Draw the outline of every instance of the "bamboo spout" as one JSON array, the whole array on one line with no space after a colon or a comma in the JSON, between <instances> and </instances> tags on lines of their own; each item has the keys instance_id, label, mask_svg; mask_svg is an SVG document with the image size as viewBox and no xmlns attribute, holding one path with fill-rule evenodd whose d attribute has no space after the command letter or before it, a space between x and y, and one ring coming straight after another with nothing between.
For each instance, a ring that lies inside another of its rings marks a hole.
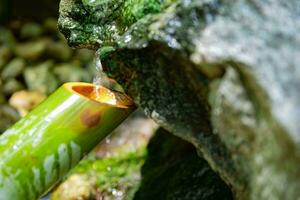
<instances>
[{"instance_id":1,"label":"bamboo spout","mask_svg":"<svg viewBox=\"0 0 300 200\"><path fill-rule=\"evenodd\" d=\"M0 137L0 200L5 200L9 199L18 200L32 200L37 199L49 190L96 145L125 119L135 108L131 99L126 95L122 93L113 91L103 87L97 87L98 90L95 96L96 86L88 83L66 83L35 109L9 129Z\"/></svg>"}]
</instances>

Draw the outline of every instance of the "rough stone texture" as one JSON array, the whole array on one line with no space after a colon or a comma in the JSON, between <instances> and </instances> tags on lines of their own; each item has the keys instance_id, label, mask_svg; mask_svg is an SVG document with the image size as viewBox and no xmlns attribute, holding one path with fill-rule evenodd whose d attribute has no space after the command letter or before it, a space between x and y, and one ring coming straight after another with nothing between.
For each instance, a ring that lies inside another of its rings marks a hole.
<instances>
[{"instance_id":1,"label":"rough stone texture","mask_svg":"<svg viewBox=\"0 0 300 200\"><path fill-rule=\"evenodd\" d=\"M105 1L101 0L61 0L59 26L71 45L77 47L102 48L100 52L104 67L110 76L118 80L141 108L159 124L166 129L192 143L232 189L237 199L297 199L300 195L300 172L299 168L300 154L300 95L300 69L297 65L300 61L300 25L299 21L300 11L300 1L268 0L262 1L248 0L124 0Z\"/></svg>"}]
</instances>

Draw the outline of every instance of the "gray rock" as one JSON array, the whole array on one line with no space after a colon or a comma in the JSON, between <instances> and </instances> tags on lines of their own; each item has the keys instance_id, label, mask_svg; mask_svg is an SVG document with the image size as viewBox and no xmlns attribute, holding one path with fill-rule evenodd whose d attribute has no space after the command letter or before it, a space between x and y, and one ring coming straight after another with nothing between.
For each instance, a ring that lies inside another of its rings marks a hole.
<instances>
[{"instance_id":1,"label":"gray rock","mask_svg":"<svg viewBox=\"0 0 300 200\"><path fill-rule=\"evenodd\" d=\"M300 195L300 172L299 168L300 148L300 70L300 40L299 36L300 28L299 18L300 14L300 2L296 0L285 1L279 0L260 1L248 0L216 0L142 1L138 3L130 1L95 1L61 0L59 26L71 46L97 49L102 46L102 62L109 75L118 80L141 108L160 125L174 134L192 143L215 171L230 185L237 199L297 199ZM110 45L114 48L105 48Z\"/></svg>"}]
</instances>

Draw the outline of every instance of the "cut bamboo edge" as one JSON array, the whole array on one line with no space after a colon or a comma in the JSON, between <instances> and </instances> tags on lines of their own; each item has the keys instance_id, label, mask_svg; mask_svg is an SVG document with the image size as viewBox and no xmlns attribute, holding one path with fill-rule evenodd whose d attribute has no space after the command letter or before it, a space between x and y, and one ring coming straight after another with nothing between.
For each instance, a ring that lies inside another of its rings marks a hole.
<instances>
[{"instance_id":1,"label":"cut bamboo edge","mask_svg":"<svg viewBox=\"0 0 300 200\"><path fill-rule=\"evenodd\" d=\"M45 194L66 175L69 170L73 167L104 138L136 109L131 99L123 93L113 91L101 86L96 86L92 84L75 82L76 83L67 83L62 86L32 111L22 119L0 136L0 200L31 200L38 199ZM98 91L96 96L95 89Z\"/></svg>"}]
</instances>

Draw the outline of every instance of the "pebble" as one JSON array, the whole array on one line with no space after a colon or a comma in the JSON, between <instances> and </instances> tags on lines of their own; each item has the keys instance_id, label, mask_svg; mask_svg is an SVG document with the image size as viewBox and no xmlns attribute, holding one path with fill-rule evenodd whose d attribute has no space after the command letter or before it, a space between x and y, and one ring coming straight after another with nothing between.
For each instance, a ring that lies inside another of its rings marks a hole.
<instances>
[{"instance_id":1,"label":"pebble","mask_svg":"<svg viewBox=\"0 0 300 200\"><path fill-rule=\"evenodd\" d=\"M11 58L12 54L12 53L9 47L5 46L0 46L0 69L2 69L9 60Z\"/></svg>"},{"instance_id":2,"label":"pebble","mask_svg":"<svg viewBox=\"0 0 300 200\"><path fill-rule=\"evenodd\" d=\"M46 38L42 39L39 39L39 40L22 43L17 44L15 48L15 54L20 57L25 59L32 60L36 60L42 56L45 52L50 40Z\"/></svg>"},{"instance_id":3,"label":"pebble","mask_svg":"<svg viewBox=\"0 0 300 200\"><path fill-rule=\"evenodd\" d=\"M21 29L20 32L20 34L21 38L25 39L29 39L36 38L42 35L43 33L43 28L37 23L31 22L27 22L29 23L24 24Z\"/></svg>"},{"instance_id":4,"label":"pebble","mask_svg":"<svg viewBox=\"0 0 300 200\"><path fill-rule=\"evenodd\" d=\"M70 59L72 55L72 50L70 48L66 43L67 42L60 41L58 42L51 42L47 47L47 57L50 57L55 59L59 61L66 61Z\"/></svg>"},{"instance_id":5,"label":"pebble","mask_svg":"<svg viewBox=\"0 0 300 200\"><path fill-rule=\"evenodd\" d=\"M6 26L0 26L0 120L0 133L13 124L19 116L18 112L23 116L48 95L57 89L63 82L76 81L82 81L91 82L94 71L90 70L95 67L92 65L94 52L90 50L73 50L68 46L64 37L57 29L57 19L49 18L42 23L30 22L23 22L19 20L12 21ZM14 116L18 116L13 119L10 115Z\"/></svg>"},{"instance_id":6,"label":"pebble","mask_svg":"<svg viewBox=\"0 0 300 200\"><path fill-rule=\"evenodd\" d=\"M23 117L34 108L43 101L46 97L46 95L40 92L35 91L31 91L23 90L21 91L19 91L13 94L9 100L9 104L17 110L20 114Z\"/></svg>"},{"instance_id":7,"label":"pebble","mask_svg":"<svg viewBox=\"0 0 300 200\"><path fill-rule=\"evenodd\" d=\"M52 74L50 68L54 65L52 61L47 61L43 63L36 66L26 68L25 72L24 73L24 77L26 84L30 90L38 91L45 94L49 94L55 90L58 86L58 82L56 78L53 73Z\"/></svg>"},{"instance_id":8,"label":"pebble","mask_svg":"<svg viewBox=\"0 0 300 200\"><path fill-rule=\"evenodd\" d=\"M12 107L8 105L0 105L0 133L4 132L4 131L21 118L18 112Z\"/></svg>"},{"instance_id":9,"label":"pebble","mask_svg":"<svg viewBox=\"0 0 300 200\"><path fill-rule=\"evenodd\" d=\"M24 59L20 58L15 58L9 62L3 70L1 74L1 78L5 80L5 79L14 78L21 74L22 73L24 69L26 64Z\"/></svg>"},{"instance_id":10,"label":"pebble","mask_svg":"<svg viewBox=\"0 0 300 200\"><path fill-rule=\"evenodd\" d=\"M3 93L7 95L10 95L17 91L22 90L24 88L22 84L18 81L15 79L10 79L6 81L3 87Z\"/></svg>"},{"instance_id":11,"label":"pebble","mask_svg":"<svg viewBox=\"0 0 300 200\"><path fill-rule=\"evenodd\" d=\"M54 74L58 77L59 81L64 82L69 82L67 81L76 82L81 81L90 82L92 81L92 77L85 70L78 66L78 64L74 63L66 63L59 65L54 68Z\"/></svg>"}]
</instances>

